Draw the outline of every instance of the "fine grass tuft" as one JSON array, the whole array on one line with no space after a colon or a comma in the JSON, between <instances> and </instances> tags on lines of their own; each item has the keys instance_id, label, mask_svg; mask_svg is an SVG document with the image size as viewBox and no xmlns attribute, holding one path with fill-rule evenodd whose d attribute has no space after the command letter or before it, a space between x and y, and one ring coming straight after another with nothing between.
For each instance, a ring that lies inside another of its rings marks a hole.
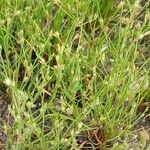
<instances>
[{"instance_id":1,"label":"fine grass tuft","mask_svg":"<svg viewBox=\"0 0 150 150\"><path fill-rule=\"evenodd\" d=\"M150 1L130 0L121 1L115 0L88 0L84 1L74 0L55 0L51 1L45 0L34 1L18 0L4 0L0 2L0 103L0 133L7 136L4 141L0 134L0 148L20 150L27 149L41 150L82 149L102 149L109 148L113 150L120 149L129 149L133 143L128 143L134 136L136 127L141 118L149 116L149 100L150 96L149 85L150 78L149 73L150 59L149 61L150 35ZM142 140L138 142L142 145L140 148L144 149L146 142ZM119 142L121 138L130 137L128 141ZM6 110L1 111L4 106L1 103L6 105ZM1 114L6 111L8 115L1 115Z\"/></svg>"}]
</instances>

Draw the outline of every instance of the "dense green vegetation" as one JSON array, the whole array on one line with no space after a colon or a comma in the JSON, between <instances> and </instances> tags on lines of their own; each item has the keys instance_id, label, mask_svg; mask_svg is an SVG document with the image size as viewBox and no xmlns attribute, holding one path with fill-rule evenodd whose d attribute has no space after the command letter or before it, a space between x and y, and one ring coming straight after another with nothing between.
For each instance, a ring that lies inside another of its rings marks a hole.
<instances>
[{"instance_id":1,"label":"dense green vegetation","mask_svg":"<svg viewBox=\"0 0 150 150\"><path fill-rule=\"evenodd\" d=\"M0 148L5 147L6 149L21 150L29 149L34 150L52 150L83 149L83 147L91 149L107 149L108 147L112 150L128 150L131 145L136 149L139 147L130 144L131 139L135 138L136 126L141 119L146 118L149 114L149 101L150 97L149 84L150 75L149 74L150 61L149 57L150 51L150 1L130 0L118 1L120 0L0 0L0 101L0 134L5 136L5 140L0 140ZM147 140L142 137L138 140L142 149L144 149ZM8 112L4 117L1 112ZM126 137L130 138L127 140L121 140ZM4 105L6 109L3 110Z\"/></svg>"}]
</instances>

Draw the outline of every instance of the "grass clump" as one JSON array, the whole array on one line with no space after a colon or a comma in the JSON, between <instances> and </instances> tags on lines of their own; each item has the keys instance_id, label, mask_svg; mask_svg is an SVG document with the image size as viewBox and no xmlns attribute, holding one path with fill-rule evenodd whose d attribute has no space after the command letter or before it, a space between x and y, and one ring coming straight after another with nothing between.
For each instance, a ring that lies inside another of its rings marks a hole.
<instances>
[{"instance_id":1,"label":"grass clump","mask_svg":"<svg viewBox=\"0 0 150 150\"><path fill-rule=\"evenodd\" d=\"M123 141L124 148L117 142L122 138L128 136L133 137L135 126L142 117L146 117L149 112L149 60L150 16L150 0L144 2L139 0L128 1L104 0L83 1L75 0L65 1L54 0L52 1L42 0L36 1L4 0L0 2L0 67L0 90L1 94L0 101L5 102L9 101L6 107L7 115L2 116L2 121L0 127L0 131L7 136L6 140L0 143L1 147L6 147L6 149L15 149L19 150L26 149L46 150L51 149L105 149L109 147L112 149L126 149L130 148L130 144ZM5 99L3 95L8 95ZM137 111L142 107L142 111Z\"/></svg>"}]
</instances>

